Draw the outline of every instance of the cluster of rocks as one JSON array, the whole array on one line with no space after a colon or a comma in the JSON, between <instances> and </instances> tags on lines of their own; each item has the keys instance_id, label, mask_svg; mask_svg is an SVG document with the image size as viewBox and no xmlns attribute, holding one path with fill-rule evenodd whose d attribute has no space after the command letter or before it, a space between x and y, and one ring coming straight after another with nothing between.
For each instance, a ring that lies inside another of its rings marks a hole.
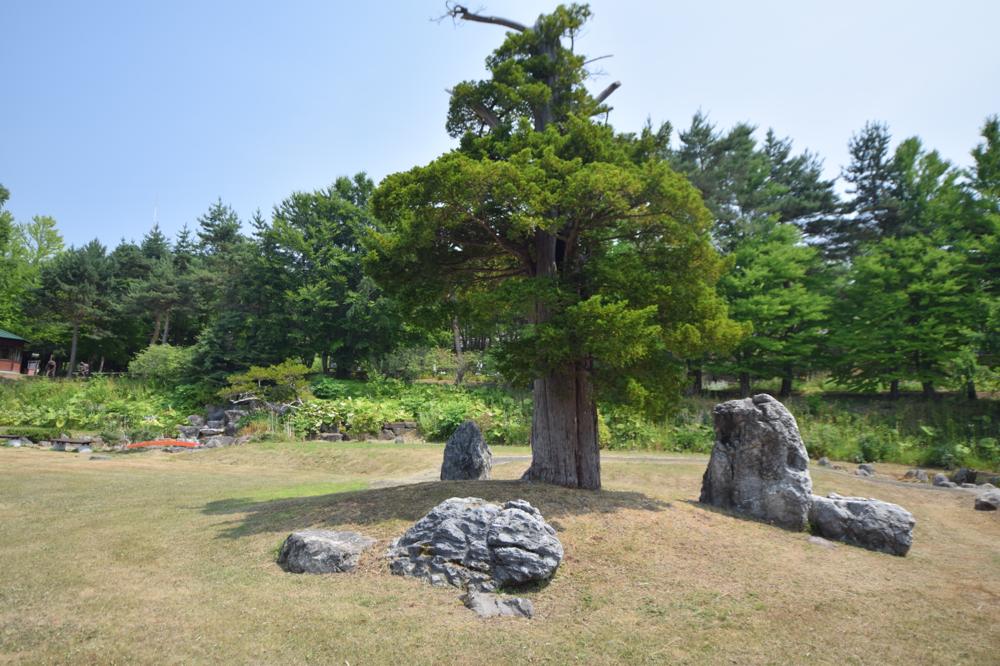
<instances>
[{"instance_id":1,"label":"cluster of rocks","mask_svg":"<svg viewBox=\"0 0 1000 666\"><path fill-rule=\"evenodd\" d=\"M516 587L549 580L563 559L563 548L554 530L531 504L523 500L511 500L500 506L478 498L455 498L441 502L391 544L385 555L393 574L420 578L436 586L454 586L465 591L460 598L467 607L484 617L501 616L531 617L534 609L530 600L496 593L498 589ZM277 563L287 571L295 573L341 573L355 570L361 555L375 543L373 539L354 532L305 530L290 534L281 547Z\"/></svg>"},{"instance_id":2,"label":"cluster of rocks","mask_svg":"<svg viewBox=\"0 0 1000 666\"><path fill-rule=\"evenodd\" d=\"M246 410L238 409L225 410L220 408L211 408L206 416L198 415L188 415L188 425L179 427L179 441L196 442L205 448L212 448L231 445L237 442L238 421L249 414Z\"/></svg>"},{"instance_id":3,"label":"cluster of rocks","mask_svg":"<svg viewBox=\"0 0 1000 666\"><path fill-rule=\"evenodd\" d=\"M373 437L380 441L394 441L398 444L418 438L418 425L416 421L397 421L385 423L378 434L364 433L351 433L341 432L335 428L328 431L322 431L315 433L311 433L310 438L315 441L327 441L331 442L353 440L365 441Z\"/></svg>"},{"instance_id":4,"label":"cluster of rocks","mask_svg":"<svg viewBox=\"0 0 1000 666\"><path fill-rule=\"evenodd\" d=\"M912 543L913 516L900 506L870 498L844 497L834 494L824 497L813 496L806 451L794 418L782 404L769 395L761 394L750 398L722 403L714 408L716 440L703 480L700 501L794 530L801 530L811 525L813 532L823 537L894 555L906 555ZM873 468L863 466L857 471L866 477L874 473Z\"/></svg>"}]
</instances>

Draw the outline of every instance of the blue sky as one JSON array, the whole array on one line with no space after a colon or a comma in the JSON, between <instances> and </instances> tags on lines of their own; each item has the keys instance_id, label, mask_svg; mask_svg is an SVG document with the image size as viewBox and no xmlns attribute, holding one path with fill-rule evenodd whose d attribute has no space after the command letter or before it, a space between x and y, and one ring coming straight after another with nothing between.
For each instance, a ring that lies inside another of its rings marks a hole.
<instances>
[{"instance_id":1,"label":"blue sky","mask_svg":"<svg viewBox=\"0 0 1000 666\"><path fill-rule=\"evenodd\" d=\"M351 3L328 0L172 2L5 0L0 7L0 181L12 192L9 208L20 221L40 213L54 216L68 242L76 245L96 237L107 243L142 236L156 218L171 236L220 197L246 218L258 207L265 212L293 191L321 188L340 175L366 170L374 179L429 161L454 145L444 131L448 87L461 80L482 77L484 57L503 39L502 28L429 20L445 11L442 0ZM950 160L965 165L985 116L1000 112L1000 52L997 48L1000 2L968 0L950 3L892 0L713 2L593 1L594 18L577 45L587 55L615 55L599 65L608 74L594 80L594 89L618 79L625 85L613 95L612 123L621 130L637 130L648 117L684 126L700 108L723 128L741 120L768 127L823 156L830 177L845 163L848 137L870 119L887 121L897 140L916 133ZM528 22L555 2L480 0L469 7Z\"/></svg>"}]
</instances>

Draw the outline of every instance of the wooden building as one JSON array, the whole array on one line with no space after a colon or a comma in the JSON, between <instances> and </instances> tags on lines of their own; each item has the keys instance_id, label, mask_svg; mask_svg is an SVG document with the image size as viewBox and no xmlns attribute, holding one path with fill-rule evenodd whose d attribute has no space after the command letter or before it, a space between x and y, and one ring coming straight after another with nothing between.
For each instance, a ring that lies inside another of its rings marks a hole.
<instances>
[{"instance_id":1,"label":"wooden building","mask_svg":"<svg viewBox=\"0 0 1000 666\"><path fill-rule=\"evenodd\" d=\"M0 328L0 374L20 374L21 372L23 351L27 340Z\"/></svg>"}]
</instances>

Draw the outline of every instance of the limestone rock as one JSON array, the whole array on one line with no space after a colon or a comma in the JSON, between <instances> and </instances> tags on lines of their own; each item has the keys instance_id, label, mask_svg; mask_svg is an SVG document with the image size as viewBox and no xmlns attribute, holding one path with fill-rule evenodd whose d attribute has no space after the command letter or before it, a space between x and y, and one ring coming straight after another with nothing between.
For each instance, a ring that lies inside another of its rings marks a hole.
<instances>
[{"instance_id":1,"label":"limestone rock","mask_svg":"<svg viewBox=\"0 0 1000 666\"><path fill-rule=\"evenodd\" d=\"M463 423L459 426L449 439L446 445L440 475L440 480L485 480L490 478L492 465L492 454L478 426L471 420Z\"/></svg>"},{"instance_id":2,"label":"limestone rock","mask_svg":"<svg viewBox=\"0 0 1000 666\"><path fill-rule=\"evenodd\" d=\"M897 505L869 498L845 497L832 493L827 497L814 496L809 514L809 520L815 533L827 539L837 540L872 550L900 556L906 555L912 545L912 532L916 521L909 512Z\"/></svg>"},{"instance_id":3,"label":"limestone rock","mask_svg":"<svg viewBox=\"0 0 1000 666\"><path fill-rule=\"evenodd\" d=\"M369 538L355 532L343 532L320 530L305 530L290 534L282 545L277 562L285 570L294 573L311 573L315 574L348 572L356 568L361 554L375 543L374 539Z\"/></svg>"},{"instance_id":4,"label":"limestone rock","mask_svg":"<svg viewBox=\"0 0 1000 666\"><path fill-rule=\"evenodd\" d=\"M982 511L995 511L1000 509L1000 491L995 489L993 490L988 490L979 494L976 498L974 504L974 509Z\"/></svg>"},{"instance_id":5,"label":"limestone rock","mask_svg":"<svg viewBox=\"0 0 1000 666\"><path fill-rule=\"evenodd\" d=\"M830 461L829 460L826 456L822 456L817 462L818 465L822 467L830 467L831 465Z\"/></svg>"},{"instance_id":6,"label":"limestone rock","mask_svg":"<svg viewBox=\"0 0 1000 666\"><path fill-rule=\"evenodd\" d=\"M481 592L471 589L460 597L466 607L474 611L481 617L489 617L506 616L531 618L533 614L533 605L530 600L518 597L510 597Z\"/></svg>"},{"instance_id":7,"label":"limestone rock","mask_svg":"<svg viewBox=\"0 0 1000 666\"><path fill-rule=\"evenodd\" d=\"M195 427L203 427L205 424L205 417L198 415L191 415L187 417L189 425Z\"/></svg>"},{"instance_id":8,"label":"limestone rock","mask_svg":"<svg viewBox=\"0 0 1000 666\"><path fill-rule=\"evenodd\" d=\"M795 419L781 403L769 395L763 394L750 398L722 403L714 408L716 440L703 478L700 502L731 509L737 512L795 530L803 529L807 523L812 487L808 469L808 458Z\"/></svg>"},{"instance_id":9,"label":"limestone rock","mask_svg":"<svg viewBox=\"0 0 1000 666\"><path fill-rule=\"evenodd\" d=\"M948 480L947 476L942 473L936 473L933 478L932 485L939 487L956 487L956 484Z\"/></svg>"},{"instance_id":10,"label":"limestone rock","mask_svg":"<svg viewBox=\"0 0 1000 666\"><path fill-rule=\"evenodd\" d=\"M875 469L873 465L868 463L863 463L858 465L858 469L857 474L863 476L875 476Z\"/></svg>"},{"instance_id":11,"label":"limestone rock","mask_svg":"<svg viewBox=\"0 0 1000 666\"><path fill-rule=\"evenodd\" d=\"M179 438L183 441L196 442L198 440L199 433L203 426L193 425L189 425L187 426L181 426L178 428L179 434Z\"/></svg>"},{"instance_id":12,"label":"limestone rock","mask_svg":"<svg viewBox=\"0 0 1000 666\"><path fill-rule=\"evenodd\" d=\"M206 439L202 445L207 448L217 448L232 445L235 441L234 437L226 435L216 435Z\"/></svg>"},{"instance_id":13,"label":"limestone rock","mask_svg":"<svg viewBox=\"0 0 1000 666\"><path fill-rule=\"evenodd\" d=\"M905 479L918 481L921 482L928 482L928 476L926 471L922 469L911 469L906 472L904 476Z\"/></svg>"},{"instance_id":14,"label":"limestone rock","mask_svg":"<svg viewBox=\"0 0 1000 666\"><path fill-rule=\"evenodd\" d=\"M481 591L494 591L498 586L522 584L550 579L563 558L563 548L553 529L535 508L523 500L509 501L501 507L478 498L449 498L435 507L408 530L387 551L391 573L422 578L437 586L449 585Z\"/></svg>"}]
</instances>

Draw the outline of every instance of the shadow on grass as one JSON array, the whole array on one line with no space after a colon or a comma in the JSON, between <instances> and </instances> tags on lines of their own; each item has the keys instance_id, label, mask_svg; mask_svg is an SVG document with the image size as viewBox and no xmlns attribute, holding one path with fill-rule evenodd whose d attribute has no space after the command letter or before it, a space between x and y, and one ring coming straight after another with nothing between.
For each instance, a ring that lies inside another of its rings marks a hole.
<instances>
[{"instance_id":1,"label":"shadow on grass","mask_svg":"<svg viewBox=\"0 0 1000 666\"><path fill-rule=\"evenodd\" d=\"M209 515L244 514L219 534L220 538L238 538L254 534L273 532L286 532L317 526L330 528L345 525L371 525L393 520L415 522L441 501L453 497L477 497L498 503L517 498L525 499L538 508L546 518L559 530L556 518L583 514L610 513L625 509L659 511L669 508L670 504L636 492L575 490L544 484L517 481L456 481L452 482L429 482L298 498L261 501L244 498L227 499L208 503L201 511Z\"/></svg>"}]
</instances>

